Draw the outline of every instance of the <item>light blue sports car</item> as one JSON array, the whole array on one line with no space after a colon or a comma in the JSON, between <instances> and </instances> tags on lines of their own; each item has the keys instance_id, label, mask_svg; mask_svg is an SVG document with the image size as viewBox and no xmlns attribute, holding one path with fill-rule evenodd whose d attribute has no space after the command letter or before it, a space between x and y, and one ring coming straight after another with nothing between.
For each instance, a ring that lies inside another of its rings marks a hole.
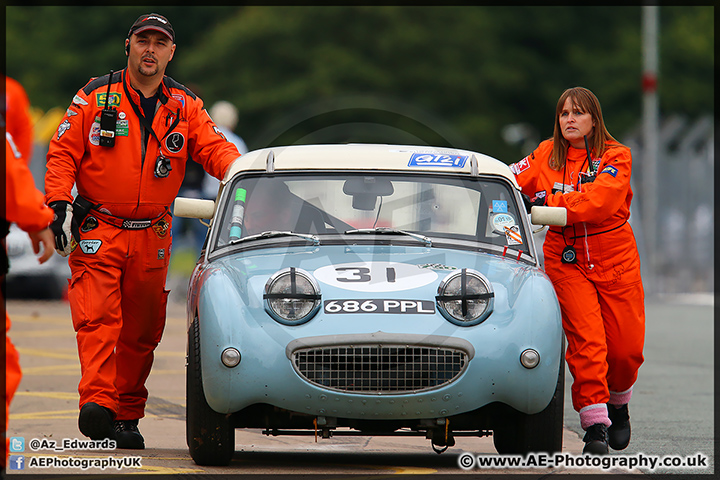
<instances>
[{"instance_id":1,"label":"light blue sports car","mask_svg":"<svg viewBox=\"0 0 720 480\"><path fill-rule=\"evenodd\" d=\"M439 452L455 444L455 437L492 435L498 453L559 452L562 446L564 347L559 306L551 283L540 266L530 226L564 223L565 210L533 206L532 225L513 174L505 164L480 153L456 149L398 145L310 145L268 148L251 152L238 159L221 183L217 200L176 199L175 215L211 219L207 241L191 277L188 292L187 441L193 460L200 465L228 465L235 451L234 428L261 428L266 435L314 434L325 439L340 435L421 435Z\"/></svg>"}]
</instances>

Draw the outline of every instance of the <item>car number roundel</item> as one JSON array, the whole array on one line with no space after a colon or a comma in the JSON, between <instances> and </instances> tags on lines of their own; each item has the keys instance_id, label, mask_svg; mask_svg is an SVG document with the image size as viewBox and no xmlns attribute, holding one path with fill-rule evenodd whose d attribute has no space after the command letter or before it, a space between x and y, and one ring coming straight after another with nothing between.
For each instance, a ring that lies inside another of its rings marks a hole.
<instances>
[{"instance_id":1,"label":"car number roundel","mask_svg":"<svg viewBox=\"0 0 720 480\"><path fill-rule=\"evenodd\" d=\"M336 287L348 290L362 292L383 292L409 290L427 285L437 280L438 276L436 272L427 269L423 269L416 265L390 262L356 262L336 265L330 265L319 268L313 272L314 277L321 282Z\"/></svg>"}]
</instances>

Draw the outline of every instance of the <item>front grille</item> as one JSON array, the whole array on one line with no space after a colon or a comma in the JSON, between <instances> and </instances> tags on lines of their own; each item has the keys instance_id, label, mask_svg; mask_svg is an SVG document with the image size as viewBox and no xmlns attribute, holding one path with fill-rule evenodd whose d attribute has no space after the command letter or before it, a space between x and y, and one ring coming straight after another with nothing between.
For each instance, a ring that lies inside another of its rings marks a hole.
<instances>
[{"instance_id":1,"label":"front grille","mask_svg":"<svg viewBox=\"0 0 720 480\"><path fill-rule=\"evenodd\" d=\"M414 392L437 388L452 381L463 372L468 360L467 353L459 349L422 346L396 345L349 345L341 346L315 347L300 349L293 352L292 359L295 369L309 382L331 389L347 392L376 393L391 393Z\"/></svg>"}]
</instances>

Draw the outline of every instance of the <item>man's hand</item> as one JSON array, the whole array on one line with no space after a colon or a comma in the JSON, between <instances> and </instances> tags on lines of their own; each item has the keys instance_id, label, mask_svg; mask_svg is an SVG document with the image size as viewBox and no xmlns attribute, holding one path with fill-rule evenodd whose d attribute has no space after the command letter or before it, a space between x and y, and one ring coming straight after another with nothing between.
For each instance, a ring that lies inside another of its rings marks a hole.
<instances>
[{"instance_id":1,"label":"man's hand","mask_svg":"<svg viewBox=\"0 0 720 480\"><path fill-rule=\"evenodd\" d=\"M53 209L55 213L53 220L50 227L54 236L55 249L61 256L66 257L76 248L80 240L79 227L72 214L72 205L66 201L57 201L49 204L49 207Z\"/></svg>"},{"instance_id":2,"label":"man's hand","mask_svg":"<svg viewBox=\"0 0 720 480\"><path fill-rule=\"evenodd\" d=\"M40 246L42 243L43 249L42 255L38 259L40 264L44 263L53 255L54 239L54 235L50 228L46 228L42 230L34 232L29 232L28 234L32 242L33 250L35 254L40 253Z\"/></svg>"}]
</instances>

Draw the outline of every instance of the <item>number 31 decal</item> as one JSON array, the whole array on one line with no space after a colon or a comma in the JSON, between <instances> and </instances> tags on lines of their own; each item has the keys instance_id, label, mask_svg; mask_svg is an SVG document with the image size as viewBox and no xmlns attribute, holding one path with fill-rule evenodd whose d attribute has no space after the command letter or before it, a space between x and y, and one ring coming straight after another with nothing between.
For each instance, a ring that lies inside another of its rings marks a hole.
<instances>
[{"instance_id":1,"label":"number 31 decal","mask_svg":"<svg viewBox=\"0 0 720 480\"><path fill-rule=\"evenodd\" d=\"M388 262L358 262L338 265L329 265L316 270L312 273L318 281L347 290L366 292L383 292L408 290L429 284L437 279L437 273L427 269L421 269L417 265Z\"/></svg>"}]
</instances>

